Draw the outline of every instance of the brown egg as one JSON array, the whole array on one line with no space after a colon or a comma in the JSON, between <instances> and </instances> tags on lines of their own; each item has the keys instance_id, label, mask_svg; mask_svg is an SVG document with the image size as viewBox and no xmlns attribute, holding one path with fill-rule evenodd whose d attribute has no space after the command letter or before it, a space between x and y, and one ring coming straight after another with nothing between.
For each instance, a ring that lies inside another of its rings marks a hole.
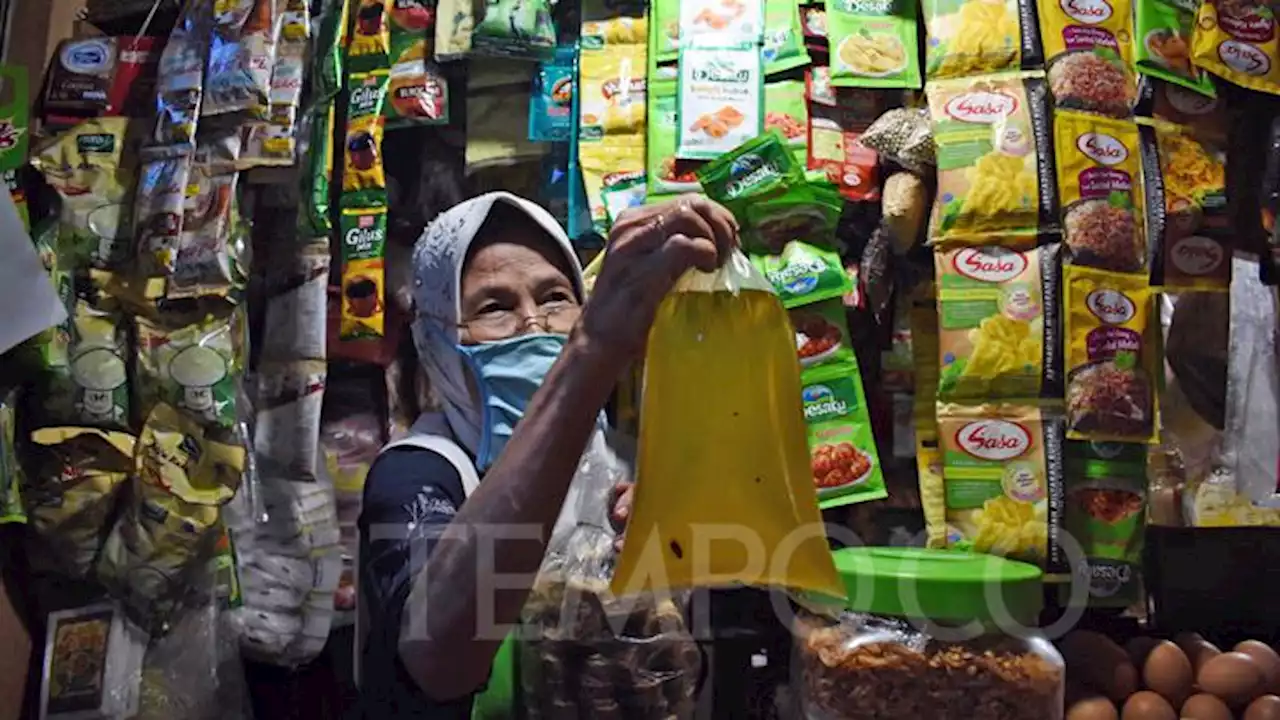
<instances>
[{"instance_id":1,"label":"brown egg","mask_svg":"<svg viewBox=\"0 0 1280 720\"><path fill-rule=\"evenodd\" d=\"M1247 654L1236 652L1228 652L1217 656L1204 663L1197 675L1197 684L1202 691L1215 695L1232 707L1244 706L1261 694L1263 687L1263 676L1258 667Z\"/></svg>"},{"instance_id":2,"label":"brown egg","mask_svg":"<svg viewBox=\"0 0 1280 720\"><path fill-rule=\"evenodd\" d=\"M1192 696L1183 704L1180 715L1181 720L1233 720L1233 715L1230 709L1223 701L1212 695L1201 693Z\"/></svg>"},{"instance_id":3,"label":"brown egg","mask_svg":"<svg viewBox=\"0 0 1280 720\"><path fill-rule=\"evenodd\" d=\"M1280 720L1280 697L1273 695L1265 695L1253 701L1247 708L1242 716L1242 720Z\"/></svg>"},{"instance_id":4,"label":"brown egg","mask_svg":"<svg viewBox=\"0 0 1280 720\"><path fill-rule=\"evenodd\" d=\"M1125 645L1125 649L1131 661L1136 667L1141 668L1144 666L1147 656L1154 647L1160 644L1161 640L1147 636L1140 636L1132 639Z\"/></svg>"},{"instance_id":5,"label":"brown egg","mask_svg":"<svg viewBox=\"0 0 1280 720\"><path fill-rule=\"evenodd\" d=\"M1183 651L1191 662L1194 672L1198 673L1203 664L1222 653L1216 646L1208 642L1198 633L1190 632L1175 636L1174 641Z\"/></svg>"},{"instance_id":6,"label":"brown egg","mask_svg":"<svg viewBox=\"0 0 1280 720\"><path fill-rule=\"evenodd\" d=\"M1280 654L1264 643L1254 640L1246 640L1235 646L1234 651L1246 654L1253 660L1262 673L1265 681L1264 692L1280 694Z\"/></svg>"},{"instance_id":7,"label":"brown egg","mask_svg":"<svg viewBox=\"0 0 1280 720\"><path fill-rule=\"evenodd\" d=\"M1175 707L1180 707L1193 690L1194 674L1190 661L1177 645L1169 641L1161 641L1149 652L1143 667L1143 678L1147 688L1161 695Z\"/></svg>"},{"instance_id":8,"label":"brown egg","mask_svg":"<svg viewBox=\"0 0 1280 720\"><path fill-rule=\"evenodd\" d=\"M1117 704L1122 703L1138 689L1138 671L1123 648L1104 635L1091 631L1076 630L1070 633L1061 641L1060 648L1069 674L1105 695Z\"/></svg>"},{"instance_id":9,"label":"brown egg","mask_svg":"<svg viewBox=\"0 0 1280 720\"><path fill-rule=\"evenodd\" d=\"M1095 695L1079 700L1071 705L1066 713L1065 720L1119 720L1120 716L1114 704L1108 699L1101 696Z\"/></svg>"},{"instance_id":10,"label":"brown egg","mask_svg":"<svg viewBox=\"0 0 1280 720\"><path fill-rule=\"evenodd\" d=\"M1156 693L1148 691L1141 691L1131 695L1124 704L1121 716L1123 720L1179 720L1177 714L1167 701Z\"/></svg>"}]
</instances>

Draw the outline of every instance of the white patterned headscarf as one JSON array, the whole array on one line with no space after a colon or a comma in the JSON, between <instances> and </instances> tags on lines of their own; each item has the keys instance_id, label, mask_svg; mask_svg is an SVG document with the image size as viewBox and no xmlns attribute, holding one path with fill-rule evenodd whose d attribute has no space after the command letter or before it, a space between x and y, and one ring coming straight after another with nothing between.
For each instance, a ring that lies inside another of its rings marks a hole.
<instances>
[{"instance_id":1,"label":"white patterned headscarf","mask_svg":"<svg viewBox=\"0 0 1280 720\"><path fill-rule=\"evenodd\" d=\"M499 190L460 203L437 217L424 231L416 243L413 256L413 290L415 317L412 328L416 350L453 439L474 454L479 444L481 412L468 384L466 365L456 348L459 338L461 280L468 251L495 204L504 203L518 210L554 240L565 253L579 297L583 297L583 283L580 263L566 234L551 214L537 204L509 193Z\"/></svg>"}]
</instances>

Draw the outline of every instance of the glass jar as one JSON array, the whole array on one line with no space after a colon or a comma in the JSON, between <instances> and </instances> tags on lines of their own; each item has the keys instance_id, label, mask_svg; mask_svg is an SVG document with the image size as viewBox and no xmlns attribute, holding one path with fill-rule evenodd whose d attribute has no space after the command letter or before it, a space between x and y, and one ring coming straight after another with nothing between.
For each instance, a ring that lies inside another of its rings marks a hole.
<instances>
[{"instance_id":1,"label":"glass jar","mask_svg":"<svg viewBox=\"0 0 1280 720\"><path fill-rule=\"evenodd\" d=\"M808 720L854 720L886 718L927 718L931 720L1059 720L1063 717L1064 663L1054 646L1034 628L1043 600L1040 570L1033 566L992 556L922 549L862 547L836 551L833 555L850 597L845 607L802 610L795 620L794 686Z\"/></svg>"}]
</instances>

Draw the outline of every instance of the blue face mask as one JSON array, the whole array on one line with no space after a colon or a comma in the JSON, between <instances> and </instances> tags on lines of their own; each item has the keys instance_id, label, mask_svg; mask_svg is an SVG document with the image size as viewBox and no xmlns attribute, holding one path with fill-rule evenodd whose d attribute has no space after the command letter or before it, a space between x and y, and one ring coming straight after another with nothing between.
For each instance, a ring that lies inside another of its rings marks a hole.
<instances>
[{"instance_id":1,"label":"blue face mask","mask_svg":"<svg viewBox=\"0 0 1280 720\"><path fill-rule=\"evenodd\" d=\"M530 334L499 341L467 346L461 344L456 348L466 358L476 382L482 405L481 436L476 458L479 471L486 471L497 458L511 437L529 402L563 349L566 341L565 336L548 334Z\"/></svg>"}]
</instances>

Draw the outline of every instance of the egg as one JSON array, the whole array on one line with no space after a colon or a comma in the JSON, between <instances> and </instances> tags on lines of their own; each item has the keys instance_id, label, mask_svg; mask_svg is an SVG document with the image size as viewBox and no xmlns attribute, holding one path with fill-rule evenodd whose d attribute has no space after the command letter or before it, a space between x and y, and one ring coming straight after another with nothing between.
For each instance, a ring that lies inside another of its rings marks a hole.
<instances>
[{"instance_id":1,"label":"egg","mask_svg":"<svg viewBox=\"0 0 1280 720\"><path fill-rule=\"evenodd\" d=\"M1169 641L1161 641L1149 652L1143 666L1143 680L1149 689L1161 695L1175 707L1180 707L1193 690L1194 674L1189 659L1177 645Z\"/></svg>"},{"instance_id":2,"label":"egg","mask_svg":"<svg viewBox=\"0 0 1280 720\"><path fill-rule=\"evenodd\" d=\"M1181 720L1233 720L1233 715L1230 709L1223 701L1212 695L1201 693L1192 696L1183 704L1180 715Z\"/></svg>"},{"instance_id":3,"label":"egg","mask_svg":"<svg viewBox=\"0 0 1280 720\"><path fill-rule=\"evenodd\" d=\"M1080 700L1071 705L1066 714L1065 720L1119 720L1120 716L1114 704L1107 698L1095 695Z\"/></svg>"},{"instance_id":4,"label":"egg","mask_svg":"<svg viewBox=\"0 0 1280 720\"><path fill-rule=\"evenodd\" d=\"M1155 638L1144 636L1139 636L1132 639L1125 645L1125 649L1131 661L1135 666L1140 668L1144 666L1147 656L1154 647L1158 645L1161 641Z\"/></svg>"},{"instance_id":5,"label":"egg","mask_svg":"<svg viewBox=\"0 0 1280 720\"><path fill-rule=\"evenodd\" d=\"M1253 701L1247 708L1242 716L1242 720L1280 720L1280 697L1273 695L1265 695Z\"/></svg>"},{"instance_id":6,"label":"egg","mask_svg":"<svg viewBox=\"0 0 1280 720\"><path fill-rule=\"evenodd\" d=\"M1263 685L1263 676L1258 667L1248 655L1238 652L1227 652L1212 658L1203 664L1196 677L1198 688L1220 698L1233 707L1245 705L1262 693Z\"/></svg>"},{"instance_id":7,"label":"egg","mask_svg":"<svg viewBox=\"0 0 1280 720\"><path fill-rule=\"evenodd\" d=\"M1122 703L1138 688L1138 671L1123 648L1104 635L1091 631L1078 630L1070 633L1061 641L1060 648L1069 674L1083 681L1090 687L1102 693L1116 703Z\"/></svg>"},{"instance_id":8,"label":"egg","mask_svg":"<svg viewBox=\"0 0 1280 720\"><path fill-rule=\"evenodd\" d=\"M1176 635L1174 641L1183 651L1191 662L1194 672L1198 673L1205 662L1221 654L1220 650L1197 633L1192 632Z\"/></svg>"},{"instance_id":9,"label":"egg","mask_svg":"<svg viewBox=\"0 0 1280 720\"><path fill-rule=\"evenodd\" d=\"M1256 663L1264 678L1264 692L1280 695L1280 654L1264 643L1256 640L1246 640L1236 645L1233 650L1247 655Z\"/></svg>"},{"instance_id":10,"label":"egg","mask_svg":"<svg viewBox=\"0 0 1280 720\"><path fill-rule=\"evenodd\" d=\"M1131 695L1124 704L1121 716L1123 720L1179 720L1178 715L1167 701L1159 695L1150 691L1141 691Z\"/></svg>"}]
</instances>

